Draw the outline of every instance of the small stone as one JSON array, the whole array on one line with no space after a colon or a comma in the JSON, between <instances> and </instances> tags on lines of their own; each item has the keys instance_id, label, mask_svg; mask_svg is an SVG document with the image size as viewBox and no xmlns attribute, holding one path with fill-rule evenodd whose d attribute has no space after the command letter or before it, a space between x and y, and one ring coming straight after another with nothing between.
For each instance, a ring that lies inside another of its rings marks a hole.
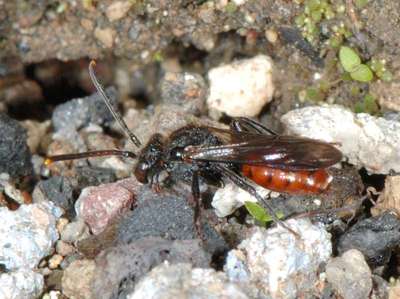
<instances>
[{"instance_id":1,"label":"small stone","mask_svg":"<svg viewBox=\"0 0 400 299\"><path fill-rule=\"evenodd\" d=\"M114 182L116 179L116 175L114 170L109 168L96 167L92 166L81 166L76 168L76 177L78 184L78 189L82 189L89 186L97 186L103 184Z\"/></svg>"},{"instance_id":2,"label":"small stone","mask_svg":"<svg viewBox=\"0 0 400 299\"><path fill-rule=\"evenodd\" d=\"M73 218L75 215L74 211L74 207L73 186L69 178L64 177L60 176L54 176L46 180L39 181L35 188L33 192L33 202L48 201L52 201L56 205L64 210L66 214L69 218Z\"/></svg>"},{"instance_id":3,"label":"small stone","mask_svg":"<svg viewBox=\"0 0 400 299\"><path fill-rule=\"evenodd\" d=\"M112 48L113 44L114 44L114 40L116 33L113 29L109 28L102 29L100 28L96 28L94 32L94 34L95 38L99 40L105 48Z\"/></svg>"},{"instance_id":4,"label":"small stone","mask_svg":"<svg viewBox=\"0 0 400 299\"><path fill-rule=\"evenodd\" d=\"M42 298L43 299L63 299L63 296L60 291L55 291L53 290L48 293L45 293Z\"/></svg>"},{"instance_id":5,"label":"small stone","mask_svg":"<svg viewBox=\"0 0 400 299\"><path fill-rule=\"evenodd\" d=\"M74 132L91 124L104 125L108 125L114 121L114 119L101 97L97 92L89 96L71 100L65 103L58 105L55 109L52 116L52 123L56 132L60 134L63 132ZM105 90L115 109L117 105L117 93L115 88L111 87Z\"/></svg>"},{"instance_id":6,"label":"small stone","mask_svg":"<svg viewBox=\"0 0 400 299\"><path fill-rule=\"evenodd\" d=\"M395 215L390 213L386 213L379 216L361 220L340 236L337 245L337 251L341 254L351 249L357 249L363 253L367 262L374 267L386 264L389 260L392 252L400 243L400 219Z\"/></svg>"},{"instance_id":7,"label":"small stone","mask_svg":"<svg viewBox=\"0 0 400 299\"><path fill-rule=\"evenodd\" d=\"M353 164L360 168L365 167L369 172L373 173L388 174L391 170L400 171L400 122L370 115L365 113L355 114L349 110L338 105L325 105L323 106L314 106L293 110L284 115L281 119L282 122L290 133L306 137L323 140L327 142L335 142L339 144L338 147L348 159L349 163Z\"/></svg>"},{"instance_id":8,"label":"small stone","mask_svg":"<svg viewBox=\"0 0 400 299\"><path fill-rule=\"evenodd\" d=\"M62 291L67 297L77 299L88 299L97 298L93 296L93 289L92 284L93 278L96 272L96 266L94 261L90 260L78 260L73 262L65 269L64 274L62 278Z\"/></svg>"},{"instance_id":9,"label":"small stone","mask_svg":"<svg viewBox=\"0 0 400 299\"><path fill-rule=\"evenodd\" d=\"M60 255L64 257L68 255L69 255L74 252L74 247L66 242L59 240L56 244L56 252Z\"/></svg>"},{"instance_id":10,"label":"small stone","mask_svg":"<svg viewBox=\"0 0 400 299\"><path fill-rule=\"evenodd\" d=\"M184 262L189 263L197 267L205 267L211 262L211 256L205 252L199 240L170 241L159 238L142 238L130 244L112 247L101 252L96 258L97 269L93 285L94 293L96 298L114 298L118 295L126 299L126 295L132 292L137 281L154 267L166 260L172 263L180 263Z\"/></svg>"},{"instance_id":11,"label":"small stone","mask_svg":"<svg viewBox=\"0 0 400 299\"><path fill-rule=\"evenodd\" d=\"M67 224L61 232L61 240L66 242L69 243L73 243L88 236L89 236L89 230L87 226L83 220L79 218L75 221Z\"/></svg>"},{"instance_id":12,"label":"small stone","mask_svg":"<svg viewBox=\"0 0 400 299\"><path fill-rule=\"evenodd\" d=\"M32 174L33 168L30 160L31 156L27 143L27 135L25 129L15 120L3 113L0 113L0 173L8 173L12 178L22 176L27 176Z\"/></svg>"},{"instance_id":13,"label":"small stone","mask_svg":"<svg viewBox=\"0 0 400 299\"><path fill-rule=\"evenodd\" d=\"M56 228L57 226L57 230L60 234L64 229L65 227L69 222L69 220L67 218L61 217L57 222Z\"/></svg>"},{"instance_id":14,"label":"small stone","mask_svg":"<svg viewBox=\"0 0 400 299\"><path fill-rule=\"evenodd\" d=\"M122 18L127 14L131 7L132 7L133 3L132 1L117 1L108 6L106 10L106 15L110 22L112 22L118 20Z\"/></svg>"},{"instance_id":15,"label":"small stone","mask_svg":"<svg viewBox=\"0 0 400 299\"><path fill-rule=\"evenodd\" d=\"M63 256L58 254L56 254L52 256L49 260L49 267L50 269L54 269L58 268L61 263L63 259Z\"/></svg>"},{"instance_id":16,"label":"small stone","mask_svg":"<svg viewBox=\"0 0 400 299\"><path fill-rule=\"evenodd\" d=\"M388 299L396 299L400 298L400 280L398 279L393 283L392 283L389 289L389 295Z\"/></svg>"},{"instance_id":17,"label":"small stone","mask_svg":"<svg viewBox=\"0 0 400 299\"><path fill-rule=\"evenodd\" d=\"M230 64L217 67L210 70L208 74L210 85L210 89L209 96L207 100L207 104L209 109L225 113L230 116L234 117L241 116L253 117L258 115L266 104L271 101L274 90L274 86L272 80L272 63L270 58L264 55L260 55L253 58L239 61Z\"/></svg>"},{"instance_id":18,"label":"small stone","mask_svg":"<svg viewBox=\"0 0 400 299\"><path fill-rule=\"evenodd\" d=\"M376 216L385 212L386 211L395 211L400 216L400 176L387 176L385 180L385 187L382 193L380 194L376 203L371 209L372 216Z\"/></svg>"},{"instance_id":19,"label":"small stone","mask_svg":"<svg viewBox=\"0 0 400 299\"><path fill-rule=\"evenodd\" d=\"M199 114L205 110L206 92L207 94L206 85L204 79L199 74L184 72L186 73L179 73L167 72L164 76L160 84L161 96L164 103L182 106L187 113Z\"/></svg>"},{"instance_id":20,"label":"small stone","mask_svg":"<svg viewBox=\"0 0 400 299\"><path fill-rule=\"evenodd\" d=\"M25 199L22 192L16 188L14 184L13 184L9 181L9 177L7 174L7 178L2 179L1 177L0 180L0 187L1 185L4 189L4 193L9 197L19 204L21 204L20 205L25 203Z\"/></svg>"},{"instance_id":21,"label":"small stone","mask_svg":"<svg viewBox=\"0 0 400 299\"><path fill-rule=\"evenodd\" d=\"M235 184L231 183L226 183L223 187L218 189L215 193L211 205L215 208L215 212L218 217L225 217L232 214L235 210L244 205L246 201L253 202L257 202L257 199L246 191L239 187ZM255 186L259 194L265 198L269 195L271 191L261 187Z\"/></svg>"},{"instance_id":22,"label":"small stone","mask_svg":"<svg viewBox=\"0 0 400 299\"><path fill-rule=\"evenodd\" d=\"M247 285L252 297L259 298L269 297L276 298L307 298L318 293L316 286L319 280L318 273L319 265L328 260L332 252L332 247L329 234L323 227L314 225L307 219L292 219L284 223L301 235L299 239L286 229L280 226L267 230L260 227L252 227L250 237L241 242L238 248L229 252L224 269L230 280Z\"/></svg>"},{"instance_id":23,"label":"small stone","mask_svg":"<svg viewBox=\"0 0 400 299\"><path fill-rule=\"evenodd\" d=\"M167 299L180 298L221 298L244 299L250 298L246 294L238 285L231 283L223 272L217 272L213 269L207 268L192 268L192 265L183 263L172 265L166 262L156 267L137 284L133 293L127 295L126 299L152 299L163 298Z\"/></svg>"},{"instance_id":24,"label":"small stone","mask_svg":"<svg viewBox=\"0 0 400 299\"><path fill-rule=\"evenodd\" d=\"M117 236L119 242L126 244L142 238L153 236L154 237L161 237L170 240L184 240L196 238L198 237L195 230L193 209L188 202L186 196L192 196L189 194L178 196L174 193L164 189L162 193L157 193L147 186L144 186L136 192L137 198L137 204L134 210L130 212L119 222ZM204 242L207 250L213 252L217 249L224 249L226 245L224 241L218 234L212 226L207 221L206 217L203 217L203 228L206 241Z\"/></svg>"},{"instance_id":25,"label":"small stone","mask_svg":"<svg viewBox=\"0 0 400 299\"><path fill-rule=\"evenodd\" d=\"M42 293L44 286L44 281L43 276L31 270L27 269L20 269L20 270L7 273L0 273L0 298L11 299L25 299L36 298Z\"/></svg>"},{"instance_id":26,"label":"small stone","mask_svg":"<svg viewBox=\"0 0 400 299\"><path fill-rule=\"evenodd\" d=\"M92 233L96 235L102 232L111 222L122 214L130 209L134 201L134 194L130 191L122 186L118 183L113 183L101 185L94 187L88 187L83 189L78 199L75 204L77 215L85 221L91 229Z\"/></svg>"},{"instance_id":27,"label":"small stone","mask_svg":"<svg viewBox=\"0 0 400 299\"><path fill-rule=\"evenodd\" d=\"M0 218L2 222L0 226L0 264L2 264L9 270L17 269L23 267L31 269L38 265L41 259L50 254L53 245L58 238L58 233L56 229L56 221L61 215L61 210L50 202L42 202L37 204L25 205L21 205L17 211L11 211L6 208L0 208Z\"/></svg>"},{"instance_id":28,"label":"small stone","mask_svg":"<svg viewBox=\"0 0 400 299\"><path fill-rule=\"evenodd\" d=\"M326 275L328 282L330 282L335 290L345 299L361 299L368 298L372 289L372 284L371 271L362 254L359 250L352 249L352 250L347 251L340 257L334 258L329 261L326 267Z\"/></svg>"},{"instance_id":29,"label":"small stone","mask_svg":"<svg viewBox=\"0 0 400 299\"><path fill-rule=\"evenodd\" d=\"M37 150L41 142L50 126L50 121L46 121L41 123L37 121L31 120L26 120L21 123L21 125L26 129L27 133L27 144L29 148L31 153L37 153Z\"/></svg>"}]
</instances>

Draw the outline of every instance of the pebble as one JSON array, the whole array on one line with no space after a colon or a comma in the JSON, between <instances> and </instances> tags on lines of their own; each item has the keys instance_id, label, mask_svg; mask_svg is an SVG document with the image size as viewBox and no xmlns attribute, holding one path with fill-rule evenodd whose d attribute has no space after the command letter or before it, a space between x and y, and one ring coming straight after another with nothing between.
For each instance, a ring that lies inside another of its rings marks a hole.
<instances>
[{"instance_id":1,"label":"pebble","mask_svg":"<svg viewBox=\"0 0 400 299\"><path fill-rule=\"evenodd\" d=\"M198 240L171 241L154 237L140 239L128 245L118 245L105 250L96 257L97 270L95 276L93 286L95 297L100 298L114 298L119 297L126 298L126 295L132 292L137 281L154 267L166 260L172 263L190 263L194 266L199 267L207 267L211 260L211 255L205 252L200 241Z\"/></svg>"},{"instance_id":2,"label":"pebble","mask_svg":"<svg viewBox=\"0 0 400 299\"><path fill-rule=\"evenodd\" d=\"M272 100L272 96L274 91L274 85L272 79L272 60L267 56L259 55L253 58L237 61L230 64L224 65L214 68L209 71L208 76L210 83L210 89L207 101L208 108L221 113L225 113L229 116L236 117L240 116L253 117L257 116L265 105Z\"/></svg>"},{"instance_id":3,"label":"pebble","mask_svg":"<svg viewBox=\"0 0 400 299\"><path fill-rule=\"evenodd\" d=\"M326 277L336 291L345 299L360 299L369 298L372 288L371 270L366 262L362 253L358 250L352 249L344 253L339 257L331 259L326 266Z\"/></svg>"},{"instance_id":4,"label":"pebble","mask_svg":"<svg viewBox=\"0 0 400 299\"><path fill-rule=\"evenodd\" d=\"M57 230L60 234L64 229L65 227L69 222L69 220L67 218L63 217L59 218L56 225L57 229Z\"/></svg>"},{"instance_id":5,"label":"pebble","mask_svg":"<svg viewBox=\"0 0 400 299\"><path fill-rule=\"evenodd\" d=\"M218 189L215 193L211 204L215 210L216 215L219 217L225 217L232 214L235 210L244 205L246 201L253 202L257 202L257 199L246 191L239 187L235 184L231 183L226 183L223 187ZM265 198L272 192L262 187L256 186L255 187L259 194Z\"/></svg>"},{"instance_id":6,"label":"pebble","mask_svg":"<svg viewBox=\"0 0 400 299\"><path fill-rule=\"evenodd\" d=\"M29 148L31 153L37 153L37 151L44 137L50 126L50 121L45 121L41 123L37 121L31 120L26 120L21 123L21 125L26 129L27 133L27 144Z\"/></svg>"},{"instance_id":7,"label":"pebble","mask_svg":"<svg viewBox=\"0 0 400 299\"><path fill-rule=\"evenodd\" d=\"M284 115L281 119L282 122L290 133L306 137L318 139L328 142L336 142L340 144L338 147L348 159L349 163L353 164L360 168L365 167L369 172L379 174L387 174L392 170L400 172L400 122L379 117L372 116L364 113L355 114L349 110L338 105L326 105L322 106L314 106L293 110Z\"/></svg>"},{"instance_id":8,"label":"pebble","mask_svg":"<svg viewBox=\"0 0 400 299\"><path fill-rule=\"evenodd\" d=\"M16 202L21 205L25 203L25 199L23 193L15 187L15 185L10 181L10 177L7 173L3 173L1 174L0 175L0 188L3 189L5 194Z\"/></svg>"},{"instance_id":9,"label":"pebble","mask_svg":"<svg viewBox=\"0 0 400 299\"><path fill-rule=\"evenodd\" d=\"M78 260L74 261L66 268L62 277L62 290L63 294L69 298L80 299L94 299L93 290L92 284L94 276L96 272L96 263L92 260L87 260ZM107 298L102 296L96 298Z\"/></svg>"},{"instance_id":10,"label":"pebble","mask_svg":"<svg viewBox=\"0 0 400 299\"><path fill-rule=\"evenodd\" d=\"M112 22L120 19L124 17L128 12L132 6L134 2L130 1L116 1L107 7L106 11L106 15L110 22Z\"/></svg>"},{"instance_id":11,"label":"pebble","mask_svg":"<svg viewBox=\"0 0 400 299\"><path fill-rule=\"evenodd\" d=\"M64 177L60 176L54 176L46 180L42 180L37 183L32 194L34 202L48 201L52 201L55 205L63 209L65 213L69 218L73 218L75 216L74 207L73 186L69 178Z\"/></svg>"},{"instance_id":12,"label":"pebble","mask_svg":"<svg viewBox=\"0 0 400 299\"><path fill-rule=\"evenodd\" d=\"M187 197L192 195L187 193L178 196L175 192L164 190L160 193L156 193L147 186L143 186L137 193L137 205L134 210L128 213L118 224L117 238L120 243L131 243L132 241L151 236L164 238L170 240L184 240L196 238L198 237L195 230L193 209L188 202ZM203 229L206 241L204 245L209 251L214 252L215 250L224 249L227 245L212 226L208 224L206 217L203 217Z\"/></svg>"},{"instance_id":13,"label":"pebble","mask_svg":"<svg viewBox=\"0 0 400 299\"><path fill-rule=\"evenodd\" d=\"M50 291L49 293L45 293L42 298L43 299L63 299L63 297L60 291L52 291L54 290Z\"/></svg>"},{"instance_id":14,"label":"pebble","mask_svg":"<svg viewBox=\"0 0 400 299\"><path fill-rule=\"evenodd\" d=\"M112 47L114 43L114 39L116 34L115 30L114 30L110 28L104 28L104 29L97 27L94 32L94 35L97 40L101 42L102 45L106 48L112 48Z\"/></svg>"},{"instance_id":15,"label":"pebble","mask_svg":"<svg viewBox=\"0 0 400 299\"><path fill-rule=\"evenodd\" d=\"M374 217L387 211L393 211L400 215L400 176L387 176L385 180L385 187L382 193L380 194L376 203L371 209L371 212Z\"/></svg>"},{"instance_id":16,"label":"pebble","mask_svg":"<svg viewBox=\"0 0 400 299\"><path fill-rule=\"evenodd\" d=\"M160 86L161 95L163 102L167 104L178 105L186 112L198 115L205 110L205 104L207 91L205 82L202 76L198 74L186 72L181 73L171 72L167 72L161 81Z\"/></svg>"},{"instance_id":17,"label":"pebble","mask_svg":"<svg viewBox=\"0 0 400 299\"><path fill-rule=\"evenodd\" d=\"M112 221L131 208L134 202L134 194L130 191L122 186L118 182L116 183L105 184L93 187L84 188L75 204L75 207L78 217L82 218L89 227L92 233L96 235L102 232Z\"/></svg>"},{"instance_id":18,"label":"pebble","mask_svg":"<svg viewBox=\"0 0 400 299\"><path fill-rule=\"evenodd\" d=\"M58 105L55 109L52 116L52 123L55 131L62 135L60 132L74 132L89 125L89 124L106 125L110 124L114 119L98 93L95 93L86 97L74 99L62 104ZM110 87L105 89L113 106L116 108L117 104L117 93L116 88Z\"/></svg>"},{"instance_id":19,"label":"pebble","mask_svg":"<svg viewBox=\"0 0 400 299\"><path fill-rule=\"evenodd\" d=\"M297 239L291 232L280 226L267 230L260 227L252 227L250 237L241 242L237 249L231 250L228 254L224 269L230 280L247 285L252 297L261 298L267 297L278 298L307 298L318 292L316 286L319 280L318 274L318 268L321 263L325 262L331 257L332 247L329 233L321 226L312 224L308 219L294 219L284 222L301 235Z\"/></svg>"},{"instance_id":20,"label":"pebble","mask_svg":"<svg viewBox=\"0 0 400 299\"><path fill-rule=\"evenodd\" d=\"M192 265L186 263L174 264L172 265L165 261L164 263L156 267L137 284L133 293L127 295L126 299L155 299L162 298L166 299L183 298L193 299L198 298L220 298L243 299L249 298L244 291L239 288L236 284L230 282L223 272L217 272L213 269L205 268L193 268Z\"/></svg>"},{"instance_id":21,"label":"pebble","mask_svg":"<svg viewBox=\"0 0 400 299\"><path fill-rule=\"evenodd\" d=\"M66 224L63 230L61 230L61 240L68 243L74 243L89 236L89 229L85 223L83 219L78 218L76 221Z\"/></svg>"},{"instance_id":22,"label":"pebble","mask_svg":"<svg viewBox=\"0 0 400 299\"><path fill-rule=\"evenodd\" d=\"M6 273L0 273L0 298L9 299L26 299L37 298L41 294L44 287L44 280L42 275L34 272L28 269L22 269Z\"/></svg>"},{"instance_id":23,"label":"pebble","mask_svg":"<svg viewBox=\"0 0 400 299\"><path fill-rule=\"evenodd\" d=\"M386 264L389 260L392 252L396 247L400 245L400 219L395 215L390 213L386 213L379 216L361 220L354 225L342 235L338 238L337 249L340 255L341 254L351 249L356 249L360 251L364 254L365 258L370 265L375 267Z\"/></svg>"},{"instance_id":24,"label":"pebble","mask_svg":"<svg viewBox=\"0 0 400 299\"><path fill-rule=\"evenodd\" d=\"M78 183L78 189L82 189L89 186L97 186L103 184L114 182L116 179L116 175L114 170L109 168L96 167L92 166L84 166L76 167L76 179Z\"/></svg>"},{"instance_id":25,"label":"pebble","mask_svg":"<svg viewBox=\"0 0 400 299\"><path fill-rule=\"evenodd\" d=\"M61 263L63 260L63 256L59 254L56 254L54 255L50 258L48 262L49 266L50 269L54 269L58 268Z\"/></svg>"},{"instance_id":26,"label":"pebble","mask_svg":"<svg viewBox=\"0 0 400 299\"><path fill-rule=\"evenodd\" d=\"M21 176L27 176L32 174L33 168L31 162L31 155L27 143L27 134L25 129L20 125L18 121L11 118L4 113L0 113L0 173L8 173L13 178Z\"/></svg>"},{"instance_id":27,"label":"pebble","mask_svg":"<svg viewBox=\"0 0 400 299\"><path fill-rule=\"evenodd\" d=\"M38 265L41 259L51 253L52 247L59 236L56 227L56 222L63 212L51 202L42 202L37 204L25 205L21 205L17 211L11 211L6 208L0 208L0 218L2 221L0 228L0 264L3 264L8 270L12 270L20 268L32 269Z\"/></svg>"},{"instance_id":28,"label":"pebble","mask_svg":"<svg viewBox=\"0 0 400 299\"><path fill-rule=\"evenodd\" d=\"M68 255L69 255L75 251L74 247L66 242L59 240L56 244L56 252L60 255L64 257Z\"/></svg>"}]
</instances>

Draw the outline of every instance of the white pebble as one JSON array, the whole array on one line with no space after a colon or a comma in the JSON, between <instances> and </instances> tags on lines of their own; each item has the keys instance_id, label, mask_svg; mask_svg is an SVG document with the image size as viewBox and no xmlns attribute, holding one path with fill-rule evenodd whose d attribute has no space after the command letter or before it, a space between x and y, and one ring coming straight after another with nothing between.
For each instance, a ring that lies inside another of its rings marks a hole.
<instances>
[{"instance_id":1,"label":"white pebble","mask_svg":"<svg viewBox=\"0 0 400 299\"><path fill-rule=\"evenodd\" d=\"M320 264L328 260L332 252L330 237L329 233L320 226L314 225L307 219L294 219L284 222L299 234L302 238L297 238L286 229L280 226L268 230L258 227L252 228L252 235L241 243L236 250L230 250L224 269L230 279L239 283L254 285L249 287L253 292L252 297L293 298L306 298L317 292L316 285L319 280L317 273Z\"/></svg>"},{"instance_id":2,"label":"white pebble","mask_svg":"<svg viewBox=\"0 0 400 299\"><path fill-rule=\"evenodd\" d=\"M208 76L210 83L210 90L207 102L208 108L215 111L222 112L234 117L241 116L253 117L259 114L261 110L266 104L272 100L272 96L274 91L274 87L272 79L272 64L271 59L267 56L259 55L253 58L237 61L230 64L224 65L214 68L209 71Z\"/></svg>"},{"instance_id":3,"label":"white pebble","mask_svg":"<svg viewBox=\"0 0 400 299\"><path fill-rule=\"evenodd\" d=\"M56 227L56 221L61 216L62 210L50 202L40 202L40 203L28 205L21 205L17 211L11 211L6 208L0 208L0 217L1 221L0 230L0 264L4 264L8 270L18 269L22 267L32 269L37 266L41 259L51 253L52 246L59 237Z\"/></svg>"},{"instance_id":4,"label":"white pebble","mask_svg":"<svg viewBox=\"0 0 400 299\"><path fill-rule=\"evenodd\" d=\"M219 188L215 193L213 197L212 203L211 203L215 210L216 215L219 217L225 217L231 214L238 208L244 205L246 201L253 202L257 202L257 199L251 195L246 191L240 188L236 185L232 183L227 183L223 188ZM256 186L255 187L261 196L266 197L272 192L262 187Z\"/></svg>"},{"instance_id":5,"label":"white pebble","mask_svg":"<svg viewBox=\"0 0 400 299\"><path fill-rule=\"evenodd\" d=\"M373 116L364 113L356 114L345 108L337 105L327 105L323 106L316 106L293 110L284 115L281 120L290 133L311 138L319 139L329 142L335 142L339 143L338 147L348 159L350 163L360 168L364 167L371 173L387 174L391 170L400 171L400 122Z\"/></svg>"},{"instance_id":6,"label":"white pebble","mask_svg":"<svg viewBox=\"0 0 400 299\"><path fill-rule=\"evenodd\" d=\"M127 296L128 299L155 299L162 298L166 299L185 298L189 299L202 298L221 298L246 299L249 297L235 284L230 282L223 272L217 272L213 269L194 268L189 264L184 263L171 265L167 262L156 267L135 285L135 291Z\"/></svg>"},{"instance_id":7,"label":"white pebble","mask_svg":"<svg viewBox=\"0 0 400 299\"><path fill-rule=\"evenodd\" d=\"M20 269L22 270L15 271L8 273L4 273L0 274L0 298L15 299L26 299L37 298L42 292L44 284L43 276L30 270L26 269Z\"/></svg>"}]
</instances>

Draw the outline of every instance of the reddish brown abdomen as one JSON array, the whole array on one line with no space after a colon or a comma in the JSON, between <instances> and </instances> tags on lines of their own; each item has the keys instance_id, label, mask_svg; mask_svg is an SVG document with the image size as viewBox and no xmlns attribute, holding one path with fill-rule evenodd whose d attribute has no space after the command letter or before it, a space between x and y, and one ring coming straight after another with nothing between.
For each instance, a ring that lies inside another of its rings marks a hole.
<instances>
[{"instance_id":1,"label":"reddish brown abdomen","mask_svg":"<svg viewBox=\"0 0 400 299\"><path fill-rule=\"evenodd\" d=\"M327 189L332 179L331 175L324 169L321 169L313 171L288 171L262 166L258 166L242 165L242 174L247 177L259 185L270 190L278 192L296 194L317 194L322 192Z\"/></svg>"}]
</instances>

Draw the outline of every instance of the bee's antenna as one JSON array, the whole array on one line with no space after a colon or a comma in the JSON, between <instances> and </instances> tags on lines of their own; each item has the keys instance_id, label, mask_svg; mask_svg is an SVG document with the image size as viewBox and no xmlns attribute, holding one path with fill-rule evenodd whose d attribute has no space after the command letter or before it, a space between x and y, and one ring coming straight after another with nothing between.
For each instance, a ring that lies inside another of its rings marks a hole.
<instances>
[{"instance_id":1,"label":"bee's antenna","mask_svg":"<svg viewBox=\"0 0 400 299\"><path fill-rule=\"evenodd\" d=\"M89 65L89 74L92 81L95 87L101 96L107 107L110 111L112 114L115 120L117 121L121 128L135 146L140 147L141 143L138 138L134 135L132 131L130 131L122 117L114 108L112 105L110 100L106 94L103 87L101 85L98 81L94 71L94 67L97 63L93 60L92 60Z\"/></svg>"}]
</instances>

